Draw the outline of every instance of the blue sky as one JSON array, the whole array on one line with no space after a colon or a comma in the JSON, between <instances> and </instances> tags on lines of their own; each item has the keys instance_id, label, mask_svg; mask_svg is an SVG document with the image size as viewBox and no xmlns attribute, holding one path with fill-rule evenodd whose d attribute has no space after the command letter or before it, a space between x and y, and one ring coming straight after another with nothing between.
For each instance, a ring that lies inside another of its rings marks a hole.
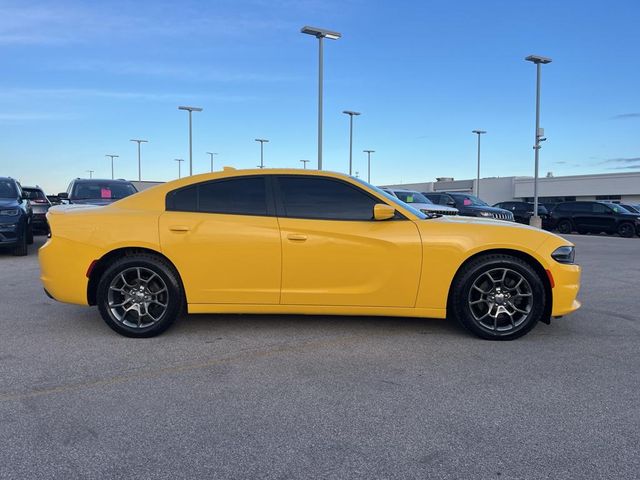
<instances>
[{"instance_id":1,"label":"blue sky","mask_svg":"<svg viewBox=\"0 0 640 480\"><path fill-rule=\"evenodd\" d=\"M435 176L475 177L476 140L471 130L484 128L482 176L532 175L533 171L533 139L535 67L522 59L531 52L554 58L543 70L542 125L548 138L541 152L541 175L552 170L556 175L640 170L640 62L638 57L640 4L637 0L583 1L417 1L315 0L107 1L103 2L0 0L0 175L10 175L53 192L65 189L70 179L95 169L95 177L110 177L110 164L104 154L116 153L116 177L137 177L136 148L129 138L146 138L151 142L143 146L143 179L168 180L177 177L176 157L188 158L186 113L176 110L180 104L203 106L204 112L194 114L194 172L208 171L208 151L219 152L218 164L250 169L260 163L258 137L267 138L265 164L272 167L300 167L300 159L316 160L317 40L298 32L304 24L341 31L344 38L325 45L325 169L344 171L348 169L348 117L340 113L347 108L363 112L355 121L354 149L355 169L366 175L365 148L372 149L372 181L377 184L434 180Z\"/></svg>"}]
</instances>

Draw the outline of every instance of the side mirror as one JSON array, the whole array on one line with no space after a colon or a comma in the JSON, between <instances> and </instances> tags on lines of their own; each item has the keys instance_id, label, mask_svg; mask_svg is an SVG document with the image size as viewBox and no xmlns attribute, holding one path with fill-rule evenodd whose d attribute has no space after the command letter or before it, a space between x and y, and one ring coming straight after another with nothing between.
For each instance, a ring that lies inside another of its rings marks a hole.
<instances>
[{"instance_id":1,"label":"side mirror","mask_svg":"<svg viewBox=\"0 0 640 480\"><path fill-rule=\"evenodd\" d=\"M395 215L396 210L392 207L386 204L375 204L373 214L375 220L379 221L384 220L392 219Z\"/></svg>"},{"instance_id":2,"label":"side mirror","mask_svg":"<svg viewBox=\"0 0 640 480\"><path fill-rule=\"evenodd\" d=\"M59 199L68 199L68 193L66 192L62 192L58 194Z\"/></svg>"},{"instance_id":3,"label":"side mirror","mask_svg":"<svg viewBox=\"0 0 640 480\"><path fill-rule=\"evenodd\" d=\"M453 206L454 208L455 204L455 201L451 200L450 200L445 203L449 206Z\"/></svg>"}]
</instances>

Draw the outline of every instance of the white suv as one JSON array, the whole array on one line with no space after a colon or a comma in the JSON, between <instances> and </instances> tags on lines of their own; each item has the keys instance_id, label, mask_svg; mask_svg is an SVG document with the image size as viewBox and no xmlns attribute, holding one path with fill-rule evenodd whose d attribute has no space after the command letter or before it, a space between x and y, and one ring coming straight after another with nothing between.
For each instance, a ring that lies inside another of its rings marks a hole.
<instances>
[{"instance_id":1,"label":"white suv","mask_svg":"<svg viewBox=\"0 0 640 480\"><path fill-rule=\"evenodd\" d=\"M421 211L426 214L447 215L458 215L458 209L447 206L434 204L429 199L419 192L411 190L382 187L382 190L396 197L402 201Z\"/></svg>"}]
</instances>

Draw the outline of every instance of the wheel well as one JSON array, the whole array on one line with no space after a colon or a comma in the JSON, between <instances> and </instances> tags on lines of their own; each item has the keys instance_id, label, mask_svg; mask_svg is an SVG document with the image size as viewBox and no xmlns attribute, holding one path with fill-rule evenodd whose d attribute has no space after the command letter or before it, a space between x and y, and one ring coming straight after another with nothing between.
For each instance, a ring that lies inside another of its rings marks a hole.
<instances>
[{"instance_id":1,"label":"wheel well","mask_svg":"<svg viewBox=\"0 0 640 480\"><path fill-rule=\"evenodd\" d=\"M447 310L449 311L449 305L452 294L452 288L458 276L462 271L466 265L475 260L484 256L498 254L509 255L518 258L531 266L536 272L544 285L545 295L545 314L543 318L549 320L544 322L549 324L551 315L553 298L552 293L552 287L546 271L543 266L539 263L537 259L526 253L521 251L509 249L493 249L480 252L466 259L457 270L450 287L447 302Z\"/></svg>"},{"instance_id":2,"label":"wheel well","mask_svg":"<svg viewBox=\"0 0 640 480\"><path fill-rule=\"evenodd\" d=\"M175 272L183 292L186 295L181 277L177 269L171 261L164 255L154 250L145 248L133 247L119 248L121 249L112 250L99 259L91 270L87 290L87 300L89 305L96 305L97 289L98 285L103 274L110 265L115 261L121 258L142 253L155 256L160 259L169 264Z\"/></svg>"}]
</instances>

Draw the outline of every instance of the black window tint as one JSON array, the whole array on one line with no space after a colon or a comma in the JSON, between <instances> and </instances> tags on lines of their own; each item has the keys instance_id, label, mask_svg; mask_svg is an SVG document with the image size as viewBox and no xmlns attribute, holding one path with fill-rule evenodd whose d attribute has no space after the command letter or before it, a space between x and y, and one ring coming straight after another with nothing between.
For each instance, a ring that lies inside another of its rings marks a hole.
<instances>
[{"instance_id":1,"label":"black window tint","mask_svg":"<svg viewBox=\"0 0 640 480\"><path fill-rule=\"evenodd\" d=\"M590 213L592 212L592 208L590 203L584 202L579 202L581 203L576 203L572 204L571 210L574 212L579 213Z\"/></svg>"},{"instance_id":2,"label":"black window tint","mask_svg":"<svg viewBox=\"0 0 640 480\"><path fill-rule=\"evenodd\" d=\"M593 203L592 206L592 212L596 214L603 214L610 210L607 206L597 203Z\"/></svg>"},{"instance_id":3,"label":"black window tint","mask_svg":"<svg viewBox=\"0 0 640 480\"><path fill-rule=\"evenodd\" d=\"M301 177L280 177L279 182L285 216L297 218L331 219L340 220L371 220L373 216L373 208L377 201L369 195L355 187L342 182L323 178Z\"/></svg>"},{"instance_id":4,"label":"black window tint","mask_svg":"<svg viewBox=\"0 0 640 480\"><path fill-rule=\"evenodd\" d=\"M167 196L167 210L178 211L188 211L193 212L197 211L197 185L196 185L170 192Z\"/></svg>"},{"instance_id":5,"label":"black window tint","mask_svg":"<svg viewBox=\"0 0 640 480\"><path fill-rule=\"evenodd\" d=\"M199 211L203 212L214 213L249 215L267 215L266 194L265 180L264 177L246 177L200 184L199 189Z\"/></svg>"}]
</instances>

